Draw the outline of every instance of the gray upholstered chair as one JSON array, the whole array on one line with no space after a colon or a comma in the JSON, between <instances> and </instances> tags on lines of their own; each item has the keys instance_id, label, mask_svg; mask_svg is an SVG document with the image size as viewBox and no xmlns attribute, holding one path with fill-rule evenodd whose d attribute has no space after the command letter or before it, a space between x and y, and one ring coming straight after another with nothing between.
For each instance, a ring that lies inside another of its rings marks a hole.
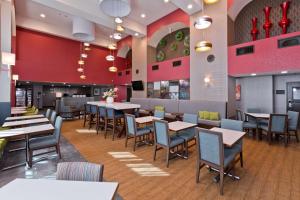
<instances>
[{"instance_id":1,"label":"gray upholstered chair","mask_svg":"<svg viewBox=\"0 0 300 200\"><path fill-rule=\"evenodd\" d=\"M288 124L288 131L289 137L291 132L294 132L297 142L299 142L298 133L297 131L298 127L299 116L299 112L292 111L288 111L288 121L289 119Z\"/></svg>"},{"instance_id":2,"label":"gray upholstered chair","mask_svg":"<svg viewBox=\"0 0 300 200\"><path fill-rule=\"evenodd\" d=\"M102 182L103 180L103 176L104 166L99 164L95 164L86 162L64 162L62 163L58 163L57 170L56 179L59 180L79 181L98 182Z\"/></svg>"},{"instance_id":3,"label":"gray upholstered chair","mask_svg":"<svg viewBox=\"0 0 300 200\"><path fill-rule=\"evenodd\" d=\"M100 106L99 105L97 112L97 121L96 125L97 135L98 133L100 128L105 128L105 124L106 120L105 120L107 116L106 107Z\"/></svg>"},{"instance_id":4,"label":"gray upholstered chair","mask_svg":"<svg viewBox=\"0 0 300 200\"><path fill-rule=\"evenodd\" d=\"M45 119L46 117L49 121L50 120L51 114L51 109L47 109L46 113L45 114Z\"/></svg>"},{"instance_id":5,"label":"gray upholstered chair","mask_svg":"<svg viewBox=\"0 0 300 200\"><path fill-rule=\"evenodd\" d=\"M155 110L154 113L154 117L155 117L159 118L164 119L165 115L165 111Z\"/></svg>"},{"instance_id":6,"label":"gray upholstered chair","mask_svg":"<svg viewBox=\"0 0 300 200\"><path fill-rule=\"evenodd\" d=\"M208 166L218 170L220 174L220 194L223 195L223 185L224 173L228 173L232 168L234 166L229 164L233 163L234 165L235 158L238 153L233 149L224 149L223 142L223 137L221 133L200 128L196 128L196 141L197 153L198 153L197 157L196 174L196 182L199 183L200 170L203 166L208 165Z\"/></svg>"},{"instance_id":7,"label":"gray upholstered chair","mask_svg":"<svg viewBox=\"0 0 300 200\"><path fill-rule=\"evenodd\" d=\"M254 138L257 131L258 126L257 123L256 119L250 116L247 116L248 121L245 121L245 113L244 115L243 111L237 109L236 112L236 120L243 121L243 129L248 133L249 133L251 129L253 132L253 136Z\"/></svg>"},{"instance_id":8,"label":"gray upholstered chair","mask_svg":"<svg viewBox=\"0 0 300 200\"><path fill-rule=\"evenodd\" d=\"M176 135L170 136L169 135L168 121L159 120L155 120L153 121L154 125L154 153L153 160L157 159L156 158L156 154L157 150L164 148L167 150L166 159L166 166L169 167L169 164L170 150L181 145L183 149L184 147L184 139L181 138Z\"/></svg>"},{"instance_id":9,"label":"gray upholstered chair","mask_svg":"<svg viewBox=\"0 0 300 200\"><path fill-rule=\"evenodd\" d=\"M287 124L288 116L284 114L271 114L270 117L268 125L260 125L261 133L265 133L266 131L269 142L270 145L273 137L273 134L278 135L283 135L285 140L285 146L287 146L288 140L288 135Z\"/></svg>"},{"instance_id":10,"label":"gray upholstered chair","mask_svg":"<svg viewBox=\"0 0 300 200\"><path fill-rule=\"evenodd\" d=\"M59 115L56 119L55 125L55 129L53 134L51 135L44 136L32 138L29 141L28 150L29 148L29 167L32 167L32 159L34 155L33 154L34 151L47 148L54 147L56 148L56 152L59 156L60 160L61 158L60 145L60 139L62 123L63 121L61 117Z\"/></svg>"},{"instance_id":11,"label":"gray upholstered chair","mask_svg":"<svg viewBox=\"0 0 300 200\"><path fill-rule=\"evenodd\" d=\"M149 135L151 132L151 130L149 128L145 127L141 128L137 128L136 125L135 116L130 114L125 114L125 118L126 132L125 147L127 147L128 138L129 139L134 138L134 142L133 151L135 151L137 143L137 140L143 138L143 140L145 140L145 136Z\"/></svg>"},{"instance_id":12,"label":"gray upholstered chair","mask_svg":"<svg viewBox=\"0 0 300 200\"><path fill-rule=\"evenodd\" d=\"M242 121L227 119L221 119L221 128L226 129L228 129L238 131L243 131L243 123ZM240 160L241 167L243 167L243 141L241 140L231 147L231 149L233 149L240 154L239 160Z\"/></svg>"},{"instance_id":13,"label":"gray upholstered chair","mask_svg":"<svg viewBox=\"0 0 300 200\"><path fill-rule=\"evenodd\" d=\"M184 139L185 141L185 146L187 153L187 157L188 155L188 142L194 140L195 140L195 128L190 128L178 132L178 136ZM195 114L186 114L186 112L183 116L183 120L182 121L190 123L197 125L198 123L198 116Z\"/></svg>"},{"instance_id":14,"label":"gray upholstered chair","mask_svg":"<svg viewBox=\"0 0 300 200\"><path fill-rule=\"evenodd\" d=\"M121 119L124 118L124 113L121 111L116 110L112 108L106 108L106 119L105 126L105 139L107 135L107 130L109 125L112 129L112 140L114 140L116 132L117 126L121 124Z\"/></svg>"},{"instance_id":15,"label":"gray upholstered chair","mask_svg":"<svg viewBox=\"0 0 300 200\"><path fill-rule=\"evenodd\" d=\"M55 125L56 120L57 116L57 115L56 111L52 111L50 121L52 125Z\"/></svg>"}]
</instances>

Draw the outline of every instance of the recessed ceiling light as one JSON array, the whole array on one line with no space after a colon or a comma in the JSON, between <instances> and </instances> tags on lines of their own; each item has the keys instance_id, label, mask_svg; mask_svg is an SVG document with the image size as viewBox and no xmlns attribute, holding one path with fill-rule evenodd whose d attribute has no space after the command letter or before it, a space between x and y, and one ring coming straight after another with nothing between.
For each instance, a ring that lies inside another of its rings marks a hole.
<instances>
[{"instance_id":1,"label":"recessed ceiling light","mask_svg":"<svg viewBox=\"0 0 300 200\"><path fill-rule=\"evenodd\" d=\"M251 76L256 76L257 74L256 73L252 73Z\"/></svg>"},{"instance_id":2,"label":"recessed ceiling light","mask_svg":"<svg viewBox=\"0 0 300 200\"><path fill-rule=\"evenodd\" d=\"M25 82L28 84L31 82L29 81Z\"/></svg>"},{"instance_id":3,"label":"recessed ceiling light","mask_svg":"<svg viewBox=\"0 0 300 200\"><path fill-rule=\"evenodd\" d=\"M142 13L141 16L141 18L145 18L146 16L146 14Z\"/></svg>"},{"instance_id":4,"label":"recessed ceiling light","mask_svg":"<svg viewBox=\"0 0 300 200\"><path fill-rule=\"evenodd\" d=\"M113 35L108 36L111 38L113 38Z\"/></svg>"},{"instance_id":5,"label":"recessed ceiling light","mask_svg":"<svg viewBox=\"0 0 300 200\"><path fill-rule=\"evenodd\" d=\"M117 17L115 19L115 23L120 24L124 21L120 18L118 17Z\"/></svg>"},{"instance_id":6,"label":"recessed ceiling light","mask_svg":"<svg viewBox=\"0 0 300 200\"><path fill-rule=\"evenodd\" d=\"M281 71L281 74L287 74L289 72L287 71Z\"/></svg>"},{"instance_id":7,"label":"recessed ceiling light","mask_svg":"<svg viewBox=\"0 0 300 200\"><path fill-rule=\"evenodd\" d=\"M187 7L187 9L192 9L193 7L193 5L192 4L188 4Z\"/></svg>"},{"instance_id":8,"label":"recessed ceiling light","mask_svg":"<svg viewBox=\"0 0 300 200\"><path fill-rule=\"evenodd\" d=\"M42 13L41 12L40 17L45 18L46 16L46 15Z\"/></svg>"},{"instance_id":9,"label":"recessed ceiling light","mask_svg":"<svg viewBox=\"0 0 300 200\"><path fill-rule=\"evenodd\" d=\"M136 33L133 35L138 36L139 36L139 33Z\"/></svg>"},{"instance_id":10,"label":"recessed ceiling light","mask_svg":"<svg viewBox=\"0 0 300 200\"><path fill-rule=\"evenodd\" d=\"M168 3L170 1L168 0L164 0L165 3Z\"/></svg>"}]
</instances>

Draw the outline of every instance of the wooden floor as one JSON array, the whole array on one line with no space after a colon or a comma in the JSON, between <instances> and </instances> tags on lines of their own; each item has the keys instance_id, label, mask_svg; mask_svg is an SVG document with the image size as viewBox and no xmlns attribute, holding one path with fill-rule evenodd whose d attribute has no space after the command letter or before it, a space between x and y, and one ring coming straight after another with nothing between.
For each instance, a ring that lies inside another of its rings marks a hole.
<instances>
[{"instance_id":1,"label":"wooden floor","mask_svg":"<svg viewBox=\"0 0 300 200\"><path fill-rule=\"evenodd\" d=\"M72 143L87 161L105 164L104 177L106 181L116 181L120 183L118 193L125 199L152 199L156 200L171 199L249 199L279 199L277 200L289 199L300 200L300 143L296 144L294 138L286 149L282 142L269 145L265 140L261 141L254 140L250 137L244 138L244 169L236 165L235 173L242 178L238 181L234 181L227 177L225 178L224 189L224 196L220 196L218 184L214 183L212 179L214 175L204 168L201 170L200 183L196 185L195 178L196 155L195 146L191 148L190 158L187 160L177 159L171 160L169 168L165 168L165 151L162 150L158 152L156 161L152 162L153 150L153 146L145 146L138 148L134 153L132 150L132 140L127 148L125 148L125 138L112 141L110 137L105 140L103 133L97 134L83 130L82 120L64 122L62 131L67 140ZM151 169L162 170L159 174L167 176L142 176L126 165L129 164L137 164L139 170L146 170L151 174ZM107 152L129 152L137 156L131 161L113 157ZM151 163L155 168L148 167Z\"/></svg>"}]
</instances>

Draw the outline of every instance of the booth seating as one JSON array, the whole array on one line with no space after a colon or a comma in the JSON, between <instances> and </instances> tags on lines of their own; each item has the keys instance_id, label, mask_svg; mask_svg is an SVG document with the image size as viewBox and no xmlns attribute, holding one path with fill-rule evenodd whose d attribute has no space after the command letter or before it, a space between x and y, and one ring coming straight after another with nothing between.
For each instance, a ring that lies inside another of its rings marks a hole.
<instances>
[{"instance_id":1,"label":"booth seating","mask_svg":"<svg viewBox=\"0 0 300 200\"><path fill-rule=\"evenodd\" d=\"M61 117L65 118L69 118L80 117L81 113L82 115L84 111L84 104L85 104L90 101L94 101L94 97L64 97L59 100L56 101L56 111Z\"/></svg>"},{"instance_id":2,"label":"booth seating","mask_svg":"<svg viewBox=\"0 0 300 200\"><path fill-rule=\"evenodd\" d=\"M140 114L144 114L153 112L155 106L159 105L165 107L165 116L166 120L171 119L177 120L176 118L184 113L195 114L199 115L199 111L217 112L219 116L218 115L218 120L202 119L198 115L198 122L200 126L209 127L220 127L221 122L220 119L227 117L227 102L217 101L192 100L177 100L165 99L143 98L131 98L131 103L139 104L141 105Z\"/></svg>"}]
</instances>

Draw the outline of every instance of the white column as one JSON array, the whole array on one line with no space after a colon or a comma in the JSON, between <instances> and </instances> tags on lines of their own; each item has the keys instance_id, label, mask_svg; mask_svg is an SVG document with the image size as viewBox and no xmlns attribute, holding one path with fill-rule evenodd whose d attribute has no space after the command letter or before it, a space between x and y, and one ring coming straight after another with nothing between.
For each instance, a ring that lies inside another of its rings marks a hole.
<instances>
[{"instance_id":1,"label":"white column","mask_svg":"<svg viewBox=\"0 0 300 200\"><path fill-rule=\"evenodd\" d=\"M10 115L11 95L11 79L10 72L11 74L10 68L9 68L1 63L0 76L0 126L6 116ZM1 7L0 12L1 20L0 18L1 24L1 30L0 28L1 36L1 52L11 52L11 48L12 26L12 5L10 1L6 1L2 0L0 5Z\"/></svg>"}]
</instances>

